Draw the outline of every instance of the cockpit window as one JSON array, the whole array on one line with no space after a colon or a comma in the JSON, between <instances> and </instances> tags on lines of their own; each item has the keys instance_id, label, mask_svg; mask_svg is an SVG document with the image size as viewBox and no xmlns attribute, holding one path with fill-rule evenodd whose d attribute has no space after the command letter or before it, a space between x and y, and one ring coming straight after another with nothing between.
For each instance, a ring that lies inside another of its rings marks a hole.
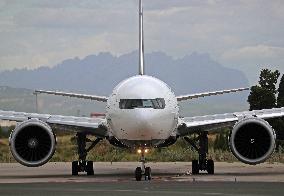
<instances>
[{"instance_id":1,"label":"cockpit window","mask_svg":"<svg viewBox=\"0 0 284 196\"><path fill-rule=\"evenodd\" d=\"M119 105L120 109L126 109L143 108L147 108L160 109L164 109L165 107L165 100L162 98L159 98L155 99L121 99Z\"/></svg>"}]
</instances>

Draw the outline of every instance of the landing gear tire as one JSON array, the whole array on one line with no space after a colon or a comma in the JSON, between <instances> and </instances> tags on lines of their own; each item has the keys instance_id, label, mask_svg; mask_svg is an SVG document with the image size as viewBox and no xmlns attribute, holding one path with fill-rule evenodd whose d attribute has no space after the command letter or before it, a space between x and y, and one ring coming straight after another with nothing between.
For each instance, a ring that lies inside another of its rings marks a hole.
<instances>
[{"instance_id":1,"label":"landing gear tire","mask_svg":"<svg viewBox=\"0 0 284 196\"><path fill-rule=\"evenodd\" d=\"M72 174L73 176L77 176L78 174L79 169L78 165L78 161L73 161L72 164Z\"/></svg>"},{"instance_id":2,"label":"landing gear tire","mask_svg":"<svg viewBox=\"0 0 284 196\"><path fill-rule=\"evenodd\" d=\"M214 161L212 160L207 160L207 170L208 174L214 174Z\"/></svg>"},{"instance_id":3,"label":"landing gear tire","mask_svg":"<svg viewBox=\"0 0 284 196\"><path fill-rule=\"evenodd\" d=\"M199 156L198 160L193 160L192 163L192 174L194 175L199 174L199 171L207 171L209 175L210 174L214 174L214 161L210 159L209 160L207 159L208 149L208 132L200 132L197 138L191 139L188 137L183 138L198 152Z\"/></svg>"},{"instance_id":4,"label":"landing gear tire","mask_svg":"<svg viewBox=\"0 0 284 196\"><path fill-rule=\"evenodd\" d=\"M151 168L150 167L146 167L145 170L145 178L146 182L147 180L151 180Z\"/></svg>"},{"instance_id":5,"label":"landing gear tire","mask_svg":"<svg viewBox=\"0 0 284 196\"><path fill-rule=\"evenodd\" d=\"M192 160L192 174L195 175L199 174L199 167L198 160Z\"/></svg>"},{"instance_id":6,"label":"landing gear tire","mask_svg":"<svg viewBox=\"0 0 284 196\"><path fill-rule=\"evenodd\" d=\"M94 161L87 161L86 168L87 175L94 175L93 162Z\"/></svg>"},{"instance_id":7,"label":"landing gear tire","mask_svg":"<svg viewBox=\"0 0 284 196\"><path fill-rule=\"evenodd\" d=\"M142 177L142 171L141 167L137 167L135 171L135 175L136 181L141 181Z\"/></svg>"},{"instance_id":8,"label":"landing gear tire","mask_svg":"<svg viewBox=\"0 0 284 196\"><path fill-rule=\"evenodd\" d=\"M72 175L76 175L77 176L79 172L86 172L88 176L90 175L94 175L93 161L86 161L86 157L87 157L89 151L95 147L102 139L103 138L96 138L96 140L92 140L88 139L86 134L84 133L78 132L76 135L78 149L78 154L79 156L78 161L73 161L72 164ZM89 148L86 148L86 143L88 142L92 144L87 147Z\"/></svg>"}]
</instances>

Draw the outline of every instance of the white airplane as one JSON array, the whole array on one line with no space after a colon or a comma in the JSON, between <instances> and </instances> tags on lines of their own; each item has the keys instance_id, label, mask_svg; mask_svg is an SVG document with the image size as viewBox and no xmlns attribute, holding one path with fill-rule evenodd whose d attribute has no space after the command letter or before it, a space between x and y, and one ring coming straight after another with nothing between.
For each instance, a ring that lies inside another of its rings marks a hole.
<instances>
[{"instance_id":1,"label":"white airplane","mask_svg":"<svg viewBox=\"0 0 284 196\"><path fill-rule=\"evenodd\" d=\"M144 48L142 0L139 0L139 75L128 78L117 85L109 97L51 91L38 90L34 93L42 93L80 98L106 102L106 118L92 118L65 116L7 111L0 111L0 119L19 122L9 137L11 152L15 159L23 165L30 167L41 166L50 160L56 150L56 137L53 130L67 128L76 132L78 148L78 161L72 161L72 175L78 175L78 172L86 172L88 176L94 174L93 161L86 161L87 154L99 141L106 139L111 144L118 147L136 149L141 155L142 167L137 167L135 171L135 177L138 182L144 177L149 180L151 179L151 168L145 166L144 154L151 148L160 148L169 146L175 143L178 138L184 138L199 154L199 160L192 160L192 173L197 174L201 171L206 171L210 174L214 174L214 161L207 159L208 149L208 132L225 127L231 127L232 129L229 141L230 149L237 159L248 164L257 164L265 161L274 152L276 136L273 129L266 120L272 118L284 116L284 108L277 108L271 109L192 117L179 117L179 101L246 90L250 88L243 88L178 96L175 95L167 84L156 78L144 74ZM98 139L91 141L86 137L93 134ZM192 134L199 135L195 140L189 139ZM85 146L87 142L91 142L90 147Z\"/></svg>"}]
</instances>

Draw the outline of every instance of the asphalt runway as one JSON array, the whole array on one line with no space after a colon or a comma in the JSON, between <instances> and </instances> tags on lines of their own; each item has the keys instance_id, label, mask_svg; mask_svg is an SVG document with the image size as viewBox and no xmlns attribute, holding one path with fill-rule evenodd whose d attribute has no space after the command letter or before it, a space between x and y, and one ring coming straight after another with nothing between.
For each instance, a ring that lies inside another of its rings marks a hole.
<instances>
[{"instance_id":1,"label":"asphalt runway","mask_svg":"<svg viewBox=\"0 0 284 196\"><path fill-rule=\"evenodd\" d=\"M15 163L4 163L0 164L0 195L103 195L158 195L249 195L284 195L284 164L277 163L273 164L266 163L255 166L250 166L239 163L215 163L215 175L208 175L204 173L199 175L191 175L191 163L176 162L166 163L147 163L152 169L153 180L147 181L136 182L134 178L134 170L140 163L127 162L123 163L94 162L95 176L87 176L83 174L77 177L71 176L71 163L49 163L41 167L35 168L28 168Z\"/></svg>"}]
</instances>

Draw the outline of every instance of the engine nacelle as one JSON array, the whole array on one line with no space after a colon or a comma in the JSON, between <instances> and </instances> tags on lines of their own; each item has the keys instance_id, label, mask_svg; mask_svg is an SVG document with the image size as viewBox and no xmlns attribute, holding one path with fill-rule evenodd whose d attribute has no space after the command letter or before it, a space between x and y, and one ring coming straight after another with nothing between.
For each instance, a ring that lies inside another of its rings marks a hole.
<instances>
[{"instance_id":1,"label":"engine nacelle","mask_svg":"<svg viewBox=\"0 0 284 196\"><path fill-rule=\"evenodd\" d=\"M230 148L235 157L242 162L253 165L261 163L265 161L273 152L275 148L275 144L276 136L274 131L267 121L259 118L251 117L253 118L245 118L236 123L233 129L229 140Z\"/></svg>"},{"instance_id":2,"label":"engine nacelle","mask_svg":"<svg viewBox=\"0 0 284 196\"><path fill-rule=\"evenodd\" d=\"M20 163L26 166L31 167L35 167L40 166L44 164L50 160L53 155L55 151L56 143L56 139L54 134L52 130L49 125L37 119L31 119L18 124L12 132L9 139L10 145L10 149L14 158Z\"/></svg>"}]
</instances>

